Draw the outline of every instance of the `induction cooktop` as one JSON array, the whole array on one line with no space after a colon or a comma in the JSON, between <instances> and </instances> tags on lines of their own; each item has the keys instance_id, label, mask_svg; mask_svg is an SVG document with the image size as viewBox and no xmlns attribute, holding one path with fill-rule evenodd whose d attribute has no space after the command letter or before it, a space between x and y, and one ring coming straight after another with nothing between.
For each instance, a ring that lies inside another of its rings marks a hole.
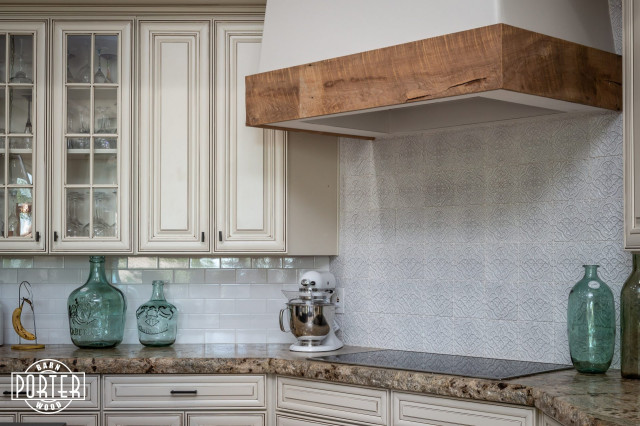
<instances>
[{"instance_id":1,"label":"induction cooktop","mask_svg":"<svg viewBox=\"0 0 640 426\"><path fill-rule=\"evenodd\" d=\"M317 357L313 357L314 360L336 363L396 369L443 374L498 380L511 379L541 373L574 368L570 365L486 358L427 353L395 350L380 350L378 351L363 352Z\"/></svg>"}]
</instances>

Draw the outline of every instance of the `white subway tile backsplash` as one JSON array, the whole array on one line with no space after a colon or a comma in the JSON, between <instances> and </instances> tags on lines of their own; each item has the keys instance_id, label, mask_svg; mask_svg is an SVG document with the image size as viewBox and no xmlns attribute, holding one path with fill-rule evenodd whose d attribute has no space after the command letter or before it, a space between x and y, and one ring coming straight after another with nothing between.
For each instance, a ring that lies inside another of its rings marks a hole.
<instances>
[{"instance_id":1,"label":"white subway tile backsplash","mask_svg":"<svg viewBox=\"0 0 640 426\"><path fill-rule=\"evenodd\" d=\"M296 283L297 279L296 269L268 269L267 272L267 282L272 283L282 284L287 283ZM328 269L328 260L327 262L327 266L323 268L315 267L319 270L324 270Z\"/></svg>"},{"instance_id":2,"label":"white subway tile backsplash","mask_svg":"<svg viewBox=\"0 0 640 426\"><path fill-rule=\"evenodd\" d=\"M158 267L158 257L128 257L128 269L154 269Z\"/></svg>"},{"instance_id":3,"label":"white subway tile backsplash","mask_svg":"<svg viewBox=\"0 0 640 426\"><path fill-rule=\"evenodd\" d=\"M227 284L236 282L236 273L234 269L206 269L205 272L205 282L217 284L218 283L225 283Z\"/></svg>"},{"instance_id":4,"label":"white subway tile backsplash","mask_svg":"<svg viewBox=\"0 0 640 426\"><path fill-rule=\"evenodd\" d=\"M235 269L240 268L251 268L251 258L247 257L222 257L220 261L221 268L231 268Z\"/></svg>"},{"instance_id":5,"label":"white subway tile backsplash","mask_svg":"<svg viewBox=\"0 0 640 426\"><path fill-rule=\"evenodd\" d=\"M190 258L190 268L220 268L220 258Z\"/></svg>"},{"instance_id":6,"label":"white subway tile backsplash","mask_svg":"<svg viewBox=\"0 0 640 426\"><path fill-rule=\"evenodd\" d=\"M267 269L236 269L236 282L239 284L262 283L267 281Z\"/></svg>"},{"instance_id":7,"label":"white subway tile backsplash","mask_svg":"<svg viewBox=\"0 0 640 426\"><path fill-rule=\"evenodd\" d=\"M189 268L189 258L179 257L160 257L158 260L158 267L162 269L176 269Z\"/></svg>"},{"instance_id":8,"label":"white subway tile backsplash","mask_svg":"<svg viewBox=\"0 0 640 426\"><path fill-rule=\"evenodd\" d=\"M189 284L189 298L196 299L194 298L207 299L219 299L221 294L221 290L220 285L214 284Z\"/></svg>"},{"instance_id":9,"label":"white subway tile backsplash","mask_svg":"<svg viewBox=\"0 0 640 426\"><path fill-rule=\"evenodd\" d=\"M159 280L167 282L173 282L174 279L173 270L142 270L142 282L151 282L155 280Z\"/></svg>"}]
</instances>

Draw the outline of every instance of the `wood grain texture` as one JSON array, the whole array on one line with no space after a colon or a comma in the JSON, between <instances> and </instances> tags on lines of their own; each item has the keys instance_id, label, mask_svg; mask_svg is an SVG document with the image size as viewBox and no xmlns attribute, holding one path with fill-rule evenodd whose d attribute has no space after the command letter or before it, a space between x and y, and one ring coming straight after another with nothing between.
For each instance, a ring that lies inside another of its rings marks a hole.
<instances>
[{"instance_id":1,"label":"wood grain texture","mask_svg":"<svg viewBox=\"0 0 640 426\"><path fill-rule=\"evenodd\" d=\"M502 25L503 88L508 90L618 111L622 111L622 56L507 25Z\"/></svg>"},{"instance_id":2,"label":"wood grain texture","mask_svg":"<svg viewBox=\"0 0 640 426\"><path fill-rule=\"evenodd\" d=\"M607 109L620 110L622 105L622 75L621 56L502 24L489 26L278 70L253 75L246 77L247 126L276 126L279 122L305 119L339 113L383 107L502 89L584 104Z\"/></svg>"}]
</instances>

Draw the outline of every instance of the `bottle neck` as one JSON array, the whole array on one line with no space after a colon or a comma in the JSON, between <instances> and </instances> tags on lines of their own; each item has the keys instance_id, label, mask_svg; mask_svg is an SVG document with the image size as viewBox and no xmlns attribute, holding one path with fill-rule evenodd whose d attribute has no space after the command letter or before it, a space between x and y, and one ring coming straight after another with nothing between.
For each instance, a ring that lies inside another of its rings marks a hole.
<instances>
[{"instance_id":1,"label":"bottle neck","mask_svg":"<svg viewBox=\"0 0 640 426\"><path fill-rule=\"evenodd\" d=\"M159 283L154 282L152 285L153 287L152 293L151 300L165 300L163 288L164 283L163 282L159 282Z\"/></svg>"},{"instance_id":2,"label":"bottle neck","mask_svg":"<svg viewBox=\"0 0 640 426\"><path fill-rule=\"evenodd\" d=\"M103 282L108 282L106 276L104 262L91 262L90 265L90 277L94 277L93 278Z\"/></svg>"},{"instance_id":3,"label":"bottle neck","mask_svg":"<svg viewBox=\"0 0 640 426\"><path fill-rule=\"evenodd\" d=\"M584 277L588 279L598 278L597 270L598 266L596 265L585 265L585 275Z\"/></svg>"},{"instance_id":4,"label":"bottle neck","mask_svg":"<svg viewBox=\"0 0 640 426\"><path fill-rule=\"evenodd\" d=\"M634 272L636 269L637 271L640 266L640 253L634 253L632 256L633 268Z\"/></svg>"}]
</instances>

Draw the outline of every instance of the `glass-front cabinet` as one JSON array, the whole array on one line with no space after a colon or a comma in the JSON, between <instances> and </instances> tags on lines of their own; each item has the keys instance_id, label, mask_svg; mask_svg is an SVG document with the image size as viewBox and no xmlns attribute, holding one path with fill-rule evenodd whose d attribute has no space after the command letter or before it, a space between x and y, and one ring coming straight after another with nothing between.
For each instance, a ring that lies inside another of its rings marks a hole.
<instances>
[{"instance_id":1,"label":"glass-front cabinet","mask_svg":"<svg viewBox=\"0 0 640 426\"><path fill-rule=\"evenodd\" d=\"M44 240L46 184L44 145L46 131L45 126L46 85L46 46L45 41L46 27L44 22L0 21L0 252L45 251L45 244Z\"/></svg>"},{"instance_id":2,"label":"glass-front cabinet","mask_svg":"<svg viewBox=\"0 0 640 426\"><path fill-rule=\"evenodd\" d=\"M52 192L51 251L77 252L100 251L131 251L131 21L59 21L54 23L53 56L53 115Z\"/></svg>"}]
</instances>

